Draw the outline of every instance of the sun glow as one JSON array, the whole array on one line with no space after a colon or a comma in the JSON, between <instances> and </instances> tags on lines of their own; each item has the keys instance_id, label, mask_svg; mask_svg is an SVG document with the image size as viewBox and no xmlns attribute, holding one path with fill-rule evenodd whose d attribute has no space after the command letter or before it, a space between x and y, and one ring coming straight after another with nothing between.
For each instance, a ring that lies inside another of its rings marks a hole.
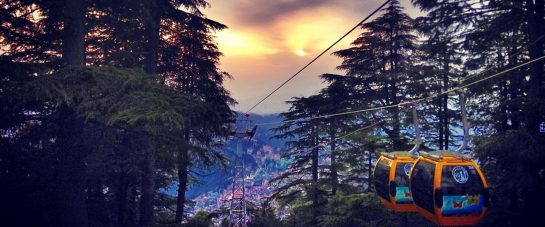
<instances>
[{"instance_id":1,"label":"sun glow","mask_svg":"<svg viewBox=\"0 0 545 227\"><path fill-rule=\"evenodd\" d=\"M217 36L216 40L221 51L226 55L251 55L249 56L274 54L277 52L276 48L269 46L267 42L254 35L231 31L232 30L226 30L220 32L216 34Z\"/></svg>"},{"instance_id":2,"label":"sun glow","mask_svg":"<svg viewBox=\"0 0 545 227\"><path fill-rule=\"evenodd\" d=\"M312 11L302 11L294 13L288 16L278 24L276 30L281 31L283 43L284 46L289 49L298 56L306 56L310 53L319 51L328 46L340 35L344 33L347 22L342 19L342 16L337 14L326 8L319 8ZM346 43L337 44L337 48L341 48Z\"/></svg>"},{"instance_id":3,"label":"sun glow","mask_svg":"<svg viewBox=\"0 0 545 227\"><path fill-rule=\"evenodd\" d=\"M294 53L298 56L302 56L300 57L307 56L308 54L305 50L301 49L297 49L299 50L295 50Z\"/></svg>"},{"instance_id":4,"label":"sun glow","mask_svg":"<svg viewBox=\"0 0 545 227\"><path fill-rule=\"evenodd\" d=\"M348 23L342 14L331 10L331 8L323 6L316 8L300 10L286 14L281 17L258 26L238 26L239 24L232 22L235 26L219 32L215 34L219 49L227 57L264 57L279 56L285 54L301 57L304 57L322 50L329 45L342 34L346 31ZM349 42L343 42L336 46L337 49L344 48L349 46Z\"/></svg>"}]
</instances>

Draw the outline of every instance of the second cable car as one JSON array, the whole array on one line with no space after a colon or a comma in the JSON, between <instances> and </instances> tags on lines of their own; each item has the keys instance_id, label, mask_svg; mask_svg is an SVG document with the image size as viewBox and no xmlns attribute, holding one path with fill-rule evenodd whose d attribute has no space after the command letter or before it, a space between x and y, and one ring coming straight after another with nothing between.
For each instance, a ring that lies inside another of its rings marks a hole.
<instances>
[{"instance_id":1,"label":"second cable car","mask_svg":"<svg viewBox=\"0 0 545 227\"><path fill-rule=\"evenodd\" d=\"M375 189L381 203L387 208L396 212L416 212L417 210L415 204L414 206L412 195L409 186L409 178L411 169L418 156L418 152L421 142L417 118L416 107L413 107L413 118L416 138L414 148L407 152L400 152L382 153L375 166L374 173L375 185Z\"/></svg>"},{"instance_id":2,"label":"second cable car","mask_svg":"<svg viewBox=\"0 0 545 227\"><path fill-rule=\"evenodd\" d=\"M397 212L415 212L417 211L413 201L411 192L409 188L409 177L410 171L416 158L411 155L407 152L393 152L391 153L383 153L378 160L374 170L375 188L377 194L382 204L387 208Z\"/></svg>"},{"instance_id":3,"label":"second cable car","mask_svg":"<svg viewBox=\"0 0 545 227\"><path fill-rule=\"evenodd\" d=\"M461 93L460 98L464 131L464 139L461 146L455 151L444 151L434 152L434 154L422 153L412 168L410 175L410 189L412 193L414 202L419 213L427 219L441 226L461 226L476 225L484 216L487 210L489 197L488 186L484 176L476 163L471 159L463 155L462 152L467 145L469 139L467 117L465 111L465 101Z\"/></svg>"}]
</instances>

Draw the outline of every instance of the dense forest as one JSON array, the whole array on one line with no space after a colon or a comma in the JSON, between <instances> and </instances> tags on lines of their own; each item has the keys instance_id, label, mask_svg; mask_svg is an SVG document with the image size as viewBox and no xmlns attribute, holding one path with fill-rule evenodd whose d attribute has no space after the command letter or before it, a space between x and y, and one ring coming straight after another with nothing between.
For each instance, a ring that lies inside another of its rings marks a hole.
<instances>
[{"instance_id":1,"label":"dense forest","mask_svg":"<svg viewBox=\"0 0 545 227\"><path fill-rule=\"evenodd\" d=\"M378 152L408 150L412 146L413 130L410 107L401 104L418 100L416 107L421 114L420 121L426 150L451 150L461 143L461 119L455 93L445 92L463 86L469 102L473 152L487 178L490 188L490 210L480 224L484 226L501 226L534 225L538 223L540 206L545 200L541 192L545 189L545 134L540 131L545 112L544 65L542 61L502 73L524 62L539 60L543 56L545 29L545 1L483 1L413 0L412 3L422 11L423 15L417 18L411 18L397 0L389 3L374 20L361 25L361 34L354 40L350 48L334 52L343 62L338 67L344 75L324 74L320 77L329 85L317 94L307 97L297 97L288 102L291 106L290 110L282 114L286 122L275 129L279 138L287 139L290 150L285 155L294 160L284 174L274 179L280 185L272 197L282 205L290 207L293 214L284 221L284 226L361 226L430 225L416 215L393 214L382 208L375 196L372 181L373 156L379 156ZM384 107L393 107L377 111L358 112L354 111ZM482 79L501 72L503 76L487 80ZM357 113L348 115L341 114L350 111ZM315 118L330 115L334 117Z\"/></svg>"},{"instance_id":2,"label":"dense forest","mask_svg":"<svg viewBox=\"0 0 545 227\"><path fill-rule=\"evenodd\" d=\"M227 29L226 25L209 18L201 11L210 4L205 0L0 0L0 226L193 226L228 225L225 211L189 213L185 209L193 204L185 197L188 187L199 180L199 170L227 168L229 161L221 149L232 135L237 114L232 108L236 102L224 86L224 80L233 78L219 67L221 54L213 33ZM371 21L361 24L358 37L346 48L332 53L343 61L337 68L340 74L325 73L319 76L327 86L314 95L289 99L289 110L280 114L282 121L271 130L272 137L287 142L282 156L290 161L286 171L270 180L274 193L249 209L249 226L427 226L432 224L416 214L395 214L382 207L373 188L372 168L380 152L407 150L412 147L414 129L409 108L404 103L420 100L415 106L420 114L424 150L452 150L462 142L460 106L449 90L464 87L471 125L471 151L487 178L490 191L490 208L480 226L532 226L539 222L545 202L545 36L545 0L410 0L422 13L416 19L409 16L398 0L391 0ZM175 182L179 185L176 196L168 196L160 191Z\"/></svg>"},{"instance_id":3,"label":"dense forest","mask_svg":"<svg viewBox=\"0 0 545 227\"><path fill-rule=\"evenodd\" d=\"M209 4L203 0L177 1L160 0L94 1L77 0L55 1L20 1L2 0L1 4L1 29L2 53L0 69L1 78L1 147L2 211L3 222L14 226L147 226L166 221L180 224L185 217L184 207L186 186L193 180L192 168L220 165L225 161L216 147L230 134L229 126L236 114L228 107L235 102L223 85L223 80L231 76L218 68L220 53L212 37L211 32L227 28L223 24L206 18L199 9ZM157 189L168 185L175 180L180 184L177 199L163 199L157 194ZM172 220L157 217L173 203L178 205L172 212Z\"/></svg>"}]
</instances>

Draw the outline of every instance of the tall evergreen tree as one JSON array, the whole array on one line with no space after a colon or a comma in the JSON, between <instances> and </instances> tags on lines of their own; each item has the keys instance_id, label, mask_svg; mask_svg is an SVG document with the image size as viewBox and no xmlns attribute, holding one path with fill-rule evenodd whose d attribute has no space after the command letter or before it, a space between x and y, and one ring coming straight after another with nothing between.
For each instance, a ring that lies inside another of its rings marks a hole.
<instances>
[{"instance_id":1,"label":"tall evergreen tree","mask_svg":"<svg viewBox=\"0 0 545 227\"><path fill-rule=\"evenodd\" d=\"M505 225L512 225L529 222L535 214L534 210L545 197L534 194L536 187L542 187L529 182L537 182L541 179L534 168L539 168L544 159L531 147L541 146L537 128L543 116L538 104L542 98L538 90L542 90L543 64L538 62L529 66L512 71L499 79L485 82L483 86L476 86L471 89L478 101L472 109L476 114L475 131L478 136L476 150L492 186L491 199L496 209L491 210L487 223L501 223ZM482 77L479 73L490 74L511 68L523 62L538 58L543 54L543 41L540 37L544 20L543 13L545 6L543 1L483 1L475 5L473 1L427 1L423 0L414 2L428 13L428 18L433 18L436 26L454 23L463 26L469 24L463 31L464 47L469 54L465 67L472 73L464 83L474 81ZM504 211L514 209L522 212L508 213ZM521 185L527 185L526 190L520 190ZM531 142L521 138L532 138ZM516 183L508 179L518 179ZM530 202L529 197L533 197Z\"/></svg>"},{"instance_id":2,"label":"tall evergreen tree","mask_svg":"<svg viewBox=\"0 0 545 227\"><path fill-rule=\"evenodd\" d=\"M288 149L283 155L286 158L290 159L291 163L283 174L270 181L279 185L273 193L272 198L278 199L286 203L293 203L297 201L310 201L311 205L305 207L310 220L305 224L316 225L320 212L319 208L324 203L323 198L325 194L323 190L322 183L319 181L321 172L319 167L320 153L321 147L320 142L321 123L319 119L314 119L306 120L305 118L313 117L321 115L318 107L323 103L323 99L319 96L312 96L307 98L301 97L288 102L291 106L289 111L281 114L285 123L274 129L278 134L274 138L288 139L287 145Z\"/></svg>"},{"instance_id":3,"label":"tall evergreen tree","mask_svg":"<svg viewBox=\"0 0 545 227\"><path fill-rule=\"evenodd\" d=\"M421 52L420 54L425 77L426 90L430 93L435 94L448 90L460 84L460 79L463 75L462 59L464 55L462 46L463 42L464 29L467 26L466 21L461 21L455 17L446 17L440 15L446 15L451 12L457 12L464 11L460 3L452 3L446 2L431 8L426 8L427 1L413 1L416 5L420 5L427 15L417 18L418 31L426 38L423 42L420 48ZM444 95L428 104L424 104L426 110L424 115L427 122L432 121L432 124L426 124L424 128L428 139L441 150L448 150L453 143L453 130L451 123L455 115L449 108L449 99L448 95Z\"/></svg>"},{"instance_id":4,"label":"tall evergreen tree","mask_svg":"<svg viewBox=\"0 0 545 227\"><path fill-rule=\"evenodd\" d=\"M410 87L415 85L415 78L411 78L411 72L414 65L413 58L416 51L416 37L414 33L413 19L403 12L403 8L399 5L399 1L394 0L383 10L384 14L372 21L362 25L363 33L352 43L353 47L333 53L342 58L344 62L337 68L345 71L353 88L354 98L361 108L370 107L396 105L410 98ZM401 122L399 108L395 107L390 109L389 113L394 120L391 128L381 127L391 140L392 149L397 150L403 148L403 143L401 135Z\"/></svg>"},{"instance_id":5,"label":"tall evergreen tree","mask_svg":"<svg viewBox=\"0 0 545 227\"><path fill-rule=\"evenodd\" d=\"M67 106L60 106L59 111L59 131L58 135L59 173L59 195L60 207L59 211L60 215L60 226L88 226L88 219L85 194L86 179L85 168L85 158L88 153L87 148L77 143L82 143L81 138L74 138L74 135L82 135L85 126L82 118ZM86 12L86 6L84 0L65 0L62 8L65 12L62 17L63 30L62 31L62 61L66 66L73 67L80 67L84 65L85 59L84 37L86 32L84 20Z\"/></svg>"},{"instance_id":6,"label":"tall evergreen tree","mask_svg":"<svg viewBox=\"0 0 545 227\"><path fill-rule=\"evenodd\" d=\"M0 32L2 47L2 93L9 92L19 86L16 82L24 82L36 76L53 74L63 66L103 65L113 65L126 68L141 67L151 74L164 75L158 68L164 66L172 68L178 58L196 58L206 55L212 56L208 62L199 63L197 73L208 79L193 80L191 86L208 88L205 99L192 96L197 102L206 101L210 103L202 113L188 115L205 117L209 121L197 124L191 128L201 143L193 149L197 162L209 164L221 158L219 154L203 148L216 145L218 135L229 134L226 125L232 113L228 105L233 101L221 84L227 75L217 69L220 54L209 37L196 45L205 45L209 52L198 50L190 53L185 49L181 49L182 54L174 54L162 48L168 37L160 35L176 24L182 24L188 28L199 30L198 23L190 23L190 18L198 19L215 29L224 25L204 18L197 8L208 4L204 1L50 1L18 0L14 1L2 1L0 13L2 20ZM52 183L51 190L59 200L43 205L60 207L43 214L49 221L39 223L52 225L85 226L84 222L123 225L133 225L139 222L145 226L153 224L154 199L158 185L154 180L163 180L176 165L168 161L179 151L187 148L187 143L162 136L151 136L141 132L130 132L104 123L90 124L68 102L56 107L39 101L17 105L12 92L2 100L2 113L7 113L1 132L11 131L33 122L52 133L34 137L38 141L53 141L48 147L45 143L42 149L57 150L62 162L44 161L42 165L49 165L63 173L56 177L58 188ZM36 147L23 148L22 144L31 138L21 136L14 140L2 140L2 146L19 141L13 150L28 149L34 151L30 157L39 158L46 154ZM46 122L75 127L62 127L58 134L52 132L56 129ZM197 34L173 33L179 39ZM69 150L78 156L61 156L64 150ZM114 201L118 209L103 209ZM164 144L169 140L179 142L178 146ZM36 115L25 115L25 111L35 111ZM37 169L24 170L33 174L37 173ZM182 135L182 131L163 132ZM132 140L145 141L141 144L133 144ZM65 216L62 220L55 217L60 213ZM24 198L41 198L35 194ZM73 191L67 199L61 196ZM102 188L111 188L115 190L106 192ZM99 109L95 114L99 115L105 109ZM196 121L186 118L186 123ZM67 212L59 212L63 206ZM30 161L21 164L32 165ZM75 181L66 180L75 177ZM162 187L165 181L159 181ZM210 29L202 32L208 34ZM157 174L159 170L165 174Z\"/></svg>"},{"instance_id":7,"label":"tall evergreen tree","mask_svg":"<svg viewBox=\"0 0 545 227\"><path fill-rule=\"evenodd\" d=\"M226 29L225 25L206 18L195 8L182 22L171 21L172 25L164 30L164 34L168 37L162 45L164 57L160 59L159 70L161 74L161 80L169 87L202 101L212 104L215 108L208 113L217 116L212 118L207 115L197 115L190 119L189 126L182 135L190 146L180 151L178 155L178 179L179 183L176 214L175 222L180 223L184 216L185 194L189 181L191 168L205 168L223 161L217 149L220 144L216 142L222 137L226 138L230 133L227 127L234 117L234 113L228 106L235 103L228 92L223 86L223 81L231 76L218 68L221 53L214 41L211 32Z\"/></svg>"}]
</instances>

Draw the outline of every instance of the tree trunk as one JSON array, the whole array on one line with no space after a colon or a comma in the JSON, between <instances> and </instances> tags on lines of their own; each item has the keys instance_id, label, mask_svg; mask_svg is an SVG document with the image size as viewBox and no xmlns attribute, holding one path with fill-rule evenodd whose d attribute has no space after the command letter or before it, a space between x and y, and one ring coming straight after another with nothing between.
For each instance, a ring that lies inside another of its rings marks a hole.
<instances>
[{"instance_id":1,"label":"tree trunk","mask_svg":"<svg viewBox=\"0 0 545 227\"><path fill-rule=\"evenodd\" d=\"M178 172L178 180L179 182L177 200L177 206L176 210L175 223L181 223L183 219L184 215L184 208L186 200L185 194L187 189L188 181L188 170L189 166L188 159L188 150L184 149L179 156L178 163L179 163Z\"/></svg>"},{"instance_id":2,"label":"tree trunk","mask_svg":"<svg viewBox=\"0 0 545 227\"><path fill-rule=\"evenodd\" d=\"M312 211L312 225L315 226L317 225L318 209L318 164L319 156L318 158L319 150L319 146L318 148L319 140L316 126L315 128L314 126L312 131L313 139L313 143L314 147L312 153L312 162L311 166L312 174L312 206L313 204Z\"/></svg>"},{"instance_id":3,"label":"tree trunk","mask_svg":"<svg viewBox=\"0 0 545 227\"><path fill-rule=\"evenodd\" d=\"M85 187L86 179L84 159L83 155L79 154L73 154L77 152L66 151L65 149L59 159L59 176L60 180L59 185L60 188L59 193L59 198L60 226L65 227L83 227L88 226L88 215L87 211Z\"/></svg>"},{"instance_id":4,"label":"tree trunk","mask_svg":"<svg viewBox=\"0 0 545 227\"><path fill-rule=\"evenodd\" d=\"M59 224L62 227L83 227L88 226L88 218L85 189L86 187L85 148L81 144L81 139L83 132L83 121L77 118L76 113L64 106L60 108L60 126L57 143L59 166L59 174L58 178L59 194L58 196L60 217Z\"/></svg>"},{"instance_id":5,"label":"tree trunk","mask_svg":"<svg viewBox=\"0 0 545 227\"><path fill-rule=\"evenodd\" d=\"M178 157L178 179L179 187L178 185L177 205L175 219L175 223L180 223L183 221L185 206L186 198L185 194L187 189L189 169L190 165L189 148L191 136L190 123L185 129L183 135L184 139L188 146L181 151L180 150Z\"/></svg>"},{"instance_id":6,"label":"tree trunk","mask_svg":"<svg viewBox=\"0 0 545 227\"><path fill-rule=\"evenodd\" d=\"M392 136L392 140L393 148L394 150L398 150L402 149L401 133L400 132L401 127L400 114L400 110L398 106L392 108L393 117ZM390 94L392 100L391 105L395 105L399 104L398 96L399 91L397 85L397 79L398 81L396 66L394 62L392 61L391 65L392 69L392 76L390 84L392 94Z\"/></svg>"},{"instance_id":7,"label":"tree trunk","mask_svg":"<svg viewBox=\"0 0 545 227\"><path fill-rule=\"evenodd\" d=\"M109 205L104 193L103 187L104 185L102 178L94 177L87 179L87 201L88 207L87 207L89 219L92 220L94 225L103 226L108 225L108 223L111 223L109 209L103 209Z\"/></svg>"},{"instance_id":8,"label":"tree trunk","mask_svg":"<svg viewBox=\"0 0 545 227\"><path fill-rule=\"evenodd\" d=\"M444 144L444 149L447 150L449 149L449 136L450 138L449 122L448 95L444 95L442 98L442 113L443 123L442 128L443 126L444 140L443 138ZM445 53L444 62L443 61L444 66L443 81L443 88L445 91L449 89L449 77L450 73L449 60L447 53Z\"/></svg>"},{"instance_id":9,"label":"tree trunk","mask_svg":"<svg viewBox=\"0 0 545 227\"><path fill-rule=\"evenodd\" d=\"M117 225L120 226L126 226L127 224L126 220L127 218L128 196L128 189L129 191L127 177L124 173L120 173L118 177L117 188L116 196L117 202Z\"/></svg>"},{"instance_id":10,"label":"tree trunk","mask_svg":"<svg viewBox=\"0 0 545 227\"><path fill-rule=\"evenodd\" d=\"M510 114L509 118L511 122L511 126L510 129L514 130L518 130L520 127L520 118L519 113L521 104L520 102L518 89L520 89L522 80L521 74L519 70L518 70L510 74L509 85L508 89L509 95L509 102L510 100L509 109L509 114ZM514 48L509 55L509 59L508 68L514 67L518 62L517 57L512 55L512 53L518 51Z\"/></svg>"},{"instance_id":11,"label":"tree trunk","mask_svg":"<svg viewBox=\"0 0 545 227\"><path fill-rule=\"evenodd\" d=\"M544 137L539 131L539 125L543 120L542 106L540 106L540 102L545 99L545 93L543 89L544 75L544 60L531 64L531 75L529 81L529 88L527 97L528 103L525 109L526 127L535 141L543 141ZM529 42L535 42L534 45L529 46L529 51L530 59L536 59L543 56L543 50L544 44L543 40L536 41L544 30L545 21L544 17L545 15L544 11L545 4L545 0L526 0L526 15L528 34L530 39ZM545 197L540 194L539 190L531 189L526 189L524 193L526 202L523 210L524 216L528 217L522 225L531 225L540 219L542 212L540 212ZM528 172L533 179L540 179L540 168L529 162ZM543 188L543 183L539 182L535 188Z\"/></svg>"},{"instance_id":12,"label":"tree trunk","mask_svg":"<svg viewBox=\"0 0 545 227\"><path fill-rule=\"evenodd\" d=\"M439 118L439 121L437 126L438 130L438 138L439 150L444 150L444 132L443 123L444 119L443 114L443 107L441 104L443 101L443 97L442 97L437 100L437 109L439 110L438 114ZM441 92L441 90L438 91Z\"/></svg>"},{"instance_id":13,"label":"tree trunk","mask_svg":"<svg viewBox=\"0 0 545 227\"><path fill-rule=\"evenodd\" d=\"M84 56L85 50L85 42L84 38L85 34L85 29L84 22L86 10L85 9L84 0L65 0L64 3L63 19L64 27L63 31L62 52L62 60L66 65L73 66L83 66L85 58Z\"/></svg>"},{"instance_id":14,"label":"tree trunk","mask_svg":"<svg viewBox=\"0 0 545 227\"><path fill-rule=\"evenodd\" d=\"M399 107L393 107L393 128L392 133L393 147L394 151L398 151L402 149L401 133L400 132L401 124L399 110L400 112ZM398 104L397 102L394 104Z\"/></svg>"},{"instance_id":15,"label":"tree trunk","mask_svg":"<svg viewBox=\"0 0 545 227\"><path fill-rule=\"evenodd\" d=\"M330 132L331 141L330 145L331 155L331 170L330 168L331 173L332 195L336 195L338 180L337 165L336 158L337 154L336 153L336 141L335 128L332 124Z\"/></svg>"},{"instance_id":16,"label":"tree trunk","mask_svg":"<svg viewBox=\"0 0 545 227\"><path fill-rule=\"evenodd\" d=\"M60 115L60 131L58 135L59 169L59 207L60 217L59 224L63 227L83 227L88 226L88 218L85 189L86 183L85 152L82 147L78 147L78 136L82 136L83 132L83 121L77 118L76 113L64 106L59 109ZM85 31L84 21L85 15L85 9L84 0L65 0L63 9L64 13L63 24L64 24L62 42L62 60L65 65L72 66L84 66L85 43L84 39Z\"/></svg>"},{"instance_id":17,"label":"tree trunk","mask_svg":"<svg viewBox=\"0 0 545 227\"><path fill-rule=\"evenodd\" d=\"M155 191L154 176L155 152L152 148L151 139L146 135L143 136L144 146L144 158L142 166L142 171L143 171L141 184L142 188L142 192L140 204L140 226L151 226L154 221L154 209L153 198ZM155 77L157 72L158 56L160 36L160 15L159 17L160 10L157 5L158 1L148 1L149 3L147 9L150 16L145 24L146 50L146 55L144 68L145 72Z\"/></svg>"},{"instance_id":18,"label":"tree trunk","mask_svg":"<svg viewBox=\"0 0 545 227\"><path fill-rule=\"evenodd\" d=\"M509 197L509 208L515 210L515 211L519 211L520 210L519 201L518 189L516 188L514 188L510 190ZM523 220L520 219L520 216L518 212L513 212L512 216L509 219L513 222L509 223L506 223L508 227L509 226L513 225L513 223L523 223Z\"/></svg>"},{"instance_id":19,"label":"tree trunk","mask_svg":"<svg viewBox=\"0 0 545 227\"><path fill-rule=\"evenodd\" d=\"M526 112L527 130L533 133L539 133L539 125L542 120L539 106L537 99L544 98L543 83L544 65L542 60L541 62L537 62L531 65L531 70L532 74L529 82L530 86L528 94L529 103L525 111ZM530 39L529 42L535 42L545 29L543 28L544 22L544 1L542 0L531 0L526 0L527 8L526 15L528 34ZM533 45L529 46L529 51L530 59L537 59L543 55L543 40L539 40Z\"/></svg>"},{"instance_id":20,"label":"tree trunk","mask_svg":"<svg viewBox=\"0 0 545 227\"><path fill-rule=\"evenodd\" d=\"M499 117L498 115L500 122L500 126L498 130L500 132L504 132L509 128L508 124L509 120L508 115L508 104L507 85L505 81L501 81L498 85L499 89L500 101L501 102L500 106Z\"/></svg>"},{"instance_id":21,"label":"tree trunk","mask_svg":"<svg viewBox=\"0 0 545 227\"><path fill-rule=\"evenodd\" d=\"M367 190L368 192L372 192L372 151L369 151L368 156L368 181Z\"/></svg>"},{"instance_id":22,"label":"tree trunk","mask_svg":"<svg viewBox=\"0 0 545 227\"><path fill-rule=\"evenodd\" d=\"M396 42L397 36L397 32L394 20L390 20L390 32L389 36L390 40L390 57L389 55L391 78L391 88L392 92L391 96L393 105L399 104L398 94L400 96L398 86L399 72L397 55L399 47ZM393 107L393 139L393 150L402 150L402 145L400 129L401 129L400 113L399 107ZM393 5L394 3L392 2L389 9L391 14L394 10Z\"/></svg>"},{"instance_id":23,"label":"tree trunk","mask_svg":"<svg viewBox=\"0 0 545 227\"><path fill-rule=\"evenodd\" d=\"M152 225L154 220L154 209L153 198L155 190L154 179L154 174L155 154L153 149L152 142L148 135L142 135L141 137L143 153L144 157L141 168L142 170L141 188L140 211L140 226L145 226L147 227Z\"/></svg>"},{"instance_id":24,"label":"tree trunk","mask_svg":"<svg viewBox=\"0 0 545 227\"><path fill-rule=\"evenodd\" d=\"M138 211L137 207L139 207L139 203L138 198L139 194L137 189L139 188L138 186L138 182L136 181L131 181L129 184L129 197L128 195L129 201L129 208L128 226L137 226L139 221L138 219L138 215L139 211Z\"/></svg>"},{"instance_id":25,"label":"tree trunk","mask_svg":"<svg viewBox=\"0 0 545 227\"><path fill-rule=\"evenodd\" d=\"M161 18L159 14L160 10L157 4L158 1L148 1L149 3L148 8L149 16L145 25L146 49L146 55L144 69L147 73L155 76L156 72L157 72L158 56L160 41L160 26Z\"/></svg>"},{"instance_id":26,"label":"tree trunk","mask_svg":"<svg viewBox=\"0 0 545 227\"><path fill-rule=\"evenodd\" d=\"M505 81L499 81L498 84L500 100L499 103L500 103L499 120L499 124L498 131L501 132L505 132L508 128L509 115L508 110L509 100L507 90L507 82ZM500 45L497 51L497 66L498 68L502 68L504 67L503 62L504 57L502 53L502 49Z\"/></svg>"}]
</instances>

